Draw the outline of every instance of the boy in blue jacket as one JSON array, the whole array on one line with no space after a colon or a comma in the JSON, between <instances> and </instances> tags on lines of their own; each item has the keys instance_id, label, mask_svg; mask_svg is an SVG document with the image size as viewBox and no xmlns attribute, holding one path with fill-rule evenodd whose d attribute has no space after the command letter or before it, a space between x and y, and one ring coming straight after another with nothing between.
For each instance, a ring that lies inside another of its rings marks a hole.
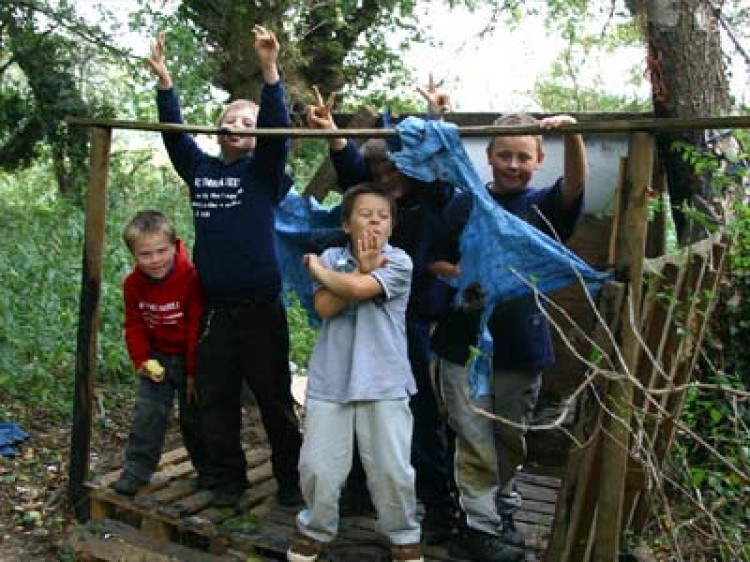
<instances>
[{"instance_id":1,"label":"boy in blue jacket","mask_svg":"<svg viewBox=\"0 0 750 562\"><path fill-rule=\"evenodd\" d=\"M285 311L280 299L281 281L274 246L274 210L290 185L283 178L289 142L284 137L256 139L248 135L220 134L221 157L205 154L189 134L162 133L169 157L178 174L189 187L195 227L194 261L205 296L205 310L197 348L196 383L200 403L207 458L202 485L213 490L213 506L234 507L247 485L246 462L240 439L241 421L241 389L243 378L255 395L271 447L273 472L278 484L277 500L286 506L300 503L298 464L301 436L290 389L291 377L288 361L289 335ZM264 81L259 107L249 100L235 100L224 109L219 126L233 129L252 129L256 127L289 127L290 118L276 63L280 47L274 34L257 24L252 31ZM152 53L148 63L158 78L157 97L160 122L182 123L180 108L164 58L165 39L162 32L152 46Z\"/></svg>"},{"instance_id":2,"label":"boy in blue jacket","mask_svg":"<svg viewBox=\"0 0 750 562\"><path fill-rule=\"evenodd\" d=\"M462 518L461 532L451 543L452 555L484 562L512 562L524 559L524 538L515 525L513 514L522 501L514 486L514 477L526 454L525 427L529 423L541 384L542 370L555 363L549 324L533 298L533 294L497 304L488 325L493 341L492 374L492 395L475 398L469 404L466 365L479 338L480 307L454 309L440 319L433 334L432 343L438 358L439 381L450 424L456 435L455 473ZM493 181L486 186L496 203L549 235L564 241L568 239L582 210L586 167L585 147L581 135L569 134L564 136L564 173L553 185L542 188L531 187L532 175L541 167L544 157L541 135L495 136L487 146L487 158L493 172ZM445 218L453 235L440 252L441 260L429 266L434 272L451 276L459 276L459 239L473 207L474 194L467 192L455 197L445 208ZM544 130L576 122L571 116L559 115L540 120L524 114L504 116L494 123L501 126L538 126ZM492 420L476 414L473 408L481 408L513 422L515 426Z\"/></svg>"}]
</instances>

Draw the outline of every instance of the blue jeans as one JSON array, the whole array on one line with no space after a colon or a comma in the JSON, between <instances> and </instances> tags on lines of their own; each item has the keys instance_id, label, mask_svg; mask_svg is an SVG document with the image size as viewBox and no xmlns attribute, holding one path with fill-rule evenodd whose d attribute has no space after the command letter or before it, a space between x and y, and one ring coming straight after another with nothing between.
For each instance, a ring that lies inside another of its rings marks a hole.
<instances>
[{"instance_id":1,"label":"blue jeans","mask_svg":"<svg viewBox=\"0 0 750 562\"><path fill-rule=\"evenodd\" d=\"M200 477L204 468L206 457L201 434L200 417L196 405L187 403L186 386L186 374L184 358L179 355L171 355L152 351L151 358L158 360L166 370L163 382L157 383L147 377L139 376L138 387L128 443L126 450L123 476L132 478L142 483L148 482L160 459L174 399L174 395L177 394L179 410L179 420L183 441L192 462Z\"/></svg>"}]
</instances>

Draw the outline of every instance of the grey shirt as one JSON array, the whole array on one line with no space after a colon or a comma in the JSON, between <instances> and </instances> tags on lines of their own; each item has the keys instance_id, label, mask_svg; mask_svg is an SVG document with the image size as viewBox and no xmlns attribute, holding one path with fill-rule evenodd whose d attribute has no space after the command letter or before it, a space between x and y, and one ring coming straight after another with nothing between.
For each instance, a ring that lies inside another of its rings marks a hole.
<instances>
[{"instance_id":1,"label":"grey shirt","mask_svg":"<svg viewBox=\"0 0 750 562\"><path fill-rule=\"evenodd\" d=\"M385 265L369 273L382 285L383 295L373 299L351 302L339 314L324 320L319 332L308 368L307 398L343 403L360 400L381 400L405 398L417 392L408 357L405 324L405 315L411 284L412 262L409 256L402 250L386 244L383 251L388 261ZM358 264L348 248L330 248L320 255L325 267L339 271L353 271ZM316 283L315 290L321 289L323 285Z\"/></svg>"}]
</instances>

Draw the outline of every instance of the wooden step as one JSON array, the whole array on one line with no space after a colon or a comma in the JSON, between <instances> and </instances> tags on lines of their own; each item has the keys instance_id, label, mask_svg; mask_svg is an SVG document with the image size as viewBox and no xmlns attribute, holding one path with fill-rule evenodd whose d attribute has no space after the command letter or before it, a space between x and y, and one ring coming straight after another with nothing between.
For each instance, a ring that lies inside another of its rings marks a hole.
<instances>
[{"instance_id":1,"label":"wooden step","mask_svg":"<svg viewBox=\"0 0 750 562\"><path fill-rule=\"evenodd\" d=\"M96 561L117 562L237 562L235 557L213 555L172 542L159 540L148 537L137 529L121 522L109 519L90 520L87 524L76 527L69 535L68 543L74 554L74 560L81 562L92 562Z\"/></svg>"},{"instance_id":2,"label":"wooden step","mask_svg":"<svg viewBox=\"0 0 750 562\"><path fill-rule=\"evenodd\" d=\"M215 555L232 556L240 560L283 560L290 540L296 530L296 516L299 509L286 508L275 503L276 483L272 476L269 449L257 447L246 451L249 485L235 510L210 507L211 492L198 490L196 476L183 449L164 454L151 483L132 498L116 494L109 486L119 477L120 470L114 471L90 482L91 512L93 517L102 521L115 519L135 529L146 539L168 541ZM517 479L518 488L524 498L522 507L515 516L517 526L525 535L527 546L527 562L536 562L541 559L546 548L561 482L553 477L522 472ZM329 562L361 562L390 561L389 541L380 532L374 514L367 516L341 517L338 536L333 542L326 558ZM460 562L458 558L450 557L446 543L441 545L423 545L424 560L428 562Z\"/></svg>"}]
</instances>

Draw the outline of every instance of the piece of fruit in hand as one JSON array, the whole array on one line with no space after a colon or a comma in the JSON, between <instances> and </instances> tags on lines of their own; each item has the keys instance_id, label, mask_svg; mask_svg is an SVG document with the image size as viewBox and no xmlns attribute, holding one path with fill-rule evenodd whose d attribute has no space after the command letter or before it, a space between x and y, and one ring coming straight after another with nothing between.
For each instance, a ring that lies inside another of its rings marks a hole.
<instances>
[{"instance_id":1,"label":"piece of fruit in hand","mask_svg":"<svg viewBox=\"0 0 750 562\"><path fill-rule=\"evenodd\" d=\"M144 363L146 372L151 379L155 382L162 382L164 379L165 370L158 360L150 359Z\"/></svg>"}]
</instances>

